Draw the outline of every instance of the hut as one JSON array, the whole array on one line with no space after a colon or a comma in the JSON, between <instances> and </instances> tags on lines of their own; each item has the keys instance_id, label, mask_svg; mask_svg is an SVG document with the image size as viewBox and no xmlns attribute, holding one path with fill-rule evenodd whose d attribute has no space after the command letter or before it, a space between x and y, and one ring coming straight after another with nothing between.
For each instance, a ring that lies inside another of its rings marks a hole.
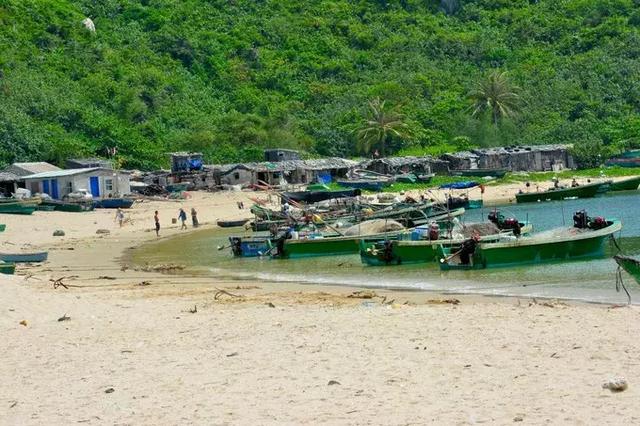
<instances>
[{"instance_id":1,"label":"hut","mask_svg":"<svg viewBox=\"0 0 640 426\"><path fill-rule=\"evenodd\" d=\"M328 183L335 179L346 176L349 170L358 166L357 162L351 160L334 157L332 158L327 158L308 160L302 160L293 162L292 166L295 166L295 170L290 176L289 183L298 183L303 184L315 182L324 183Z\"/></svg>"},{"instance_id":2,"label":"hut","mask_svg":"<svg viewBox=\"0 0 640 426\"><path fill-rule=\"evenodd\" d=\"M422 174L427 174L431 173L431 157L420 157L407 156L403 157L388 157L369 160L363 163L362 167L368 170L383 174L391 175L407 173Z\"/></svg>"},{"instance_id":3,"label":"hut","mask_svg":"<svg viewBox=\"0 0 640 426\"><path fill-rule=\"evenodd\" d=\"M174 173L189 172L202 170L203 166L203 153L198 153L176 152L170 154L171 164L171 172Z\"/></svg>"},{"instance_id":4,"label":"hut","mask_svg":"<svg viewBox=\"0 0 640 426\"><path fill-rule=\"evenodd\" d=\"M16 192L16 190L18 187L18 182L20 179L20 177L10 172L0 172L0 197L9 197Z\"/></svg>"},{"instance_id":5,"label":"hut","mask_svg":"<svg viewBox=\"0 0 640 426\"><path fill-rule=\"evenodd\" d=\"M25 183L26 188L33 193L45 193L56 199L60 199L69 193L84 190L88 190L95 198L102 198L118 196L130 193L130 177L128 173L104 168L84 168L80 169L75 169L57 170L39 173L34 174L22 177Z\"/></svg>"},{"instance_id":6,"label":"hut","mask_svg":"<svg viewBox=\"0 0 640 426\"><path fill-rule=\"evenodd\" d=\"M21 163L14 163L3 170L6 172L11 173L19 177L27 176L32 174L63 170L58 167L49 163L45 162L25 162Z\"/></svg>"}]
</instances>

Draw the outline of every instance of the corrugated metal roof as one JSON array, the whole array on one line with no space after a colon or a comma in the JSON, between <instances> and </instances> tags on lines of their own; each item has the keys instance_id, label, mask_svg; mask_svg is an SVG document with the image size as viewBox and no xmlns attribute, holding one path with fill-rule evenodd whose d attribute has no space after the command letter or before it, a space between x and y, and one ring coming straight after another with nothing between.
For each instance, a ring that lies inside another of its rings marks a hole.
<instances>
[{"instance_id":1,"label":"corrugated metal roof","mask_svg":"<svg viewBox=\"0 0 640 426\"><path fill-rule=\"evenodd\" d=\"M29 173L29 174L33 174L46 172L57 171L62 170L56 166L49 163L43 162L23 162L21 163L15 163L11 165L8 169L17 168Z\"/></svg>"},{"instance_id":2,"label":"corrugated metal roof","mask_svg":"<svg viewBox=\"0 0 640 426\"><path fill-rule=\"evenodd\" d=\"M113 173L117 172L111 169L99 168L82 168L80 169L70 169L53 171L49 172L39 173L23 177L23 179L40 179L55 178L75 175L94 172L100 170L102 170ZM119 170L117 174L129 174Z\"/></svg>"},{"instance_id":3,"label":"corrugated metal roof","mask_svg":"<svg viewBox=\"0 0 640 426\"><path fill-rule=\"evenodd\" d=\"M8 172L0 172L0 182L12 181L16 181L20 179L20 177L12 173Z\"/></svg>"}]
</instances>

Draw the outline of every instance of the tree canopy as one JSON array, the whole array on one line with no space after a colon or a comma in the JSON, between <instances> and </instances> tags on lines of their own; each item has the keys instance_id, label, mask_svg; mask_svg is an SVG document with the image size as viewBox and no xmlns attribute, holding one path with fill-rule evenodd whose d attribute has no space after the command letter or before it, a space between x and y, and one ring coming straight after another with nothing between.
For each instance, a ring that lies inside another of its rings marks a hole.
<instances>
[{"instance_id":1,"label":"tree canopy","mask_svg":"<svg viewBox=\"0 0 640 426\"><path fill-rule=\"evenodd\" d=\"M353 131L375 98L402 107L396 111L410 128L411 138L392 138L388 152L424 152L442 147L556 143L573 143L586 155L597 148L602 155L637 143L640 131L640 0L317 0L3 0L0 11L0 165L20 160L42 160L60 163L69 156L104 156L115 146L122 166L147 169L166 165L168 151L201 150L210 162L258 160L264 147L296 148L313 155L357 155L358 133ZM518 106L503 97L491 107L490 117L470 116L468 95L493 76L508 76L506 93L518 94ZM81 22L88 17L95 23L96 33L87 30Z\"/></svg>"}]
</instances>

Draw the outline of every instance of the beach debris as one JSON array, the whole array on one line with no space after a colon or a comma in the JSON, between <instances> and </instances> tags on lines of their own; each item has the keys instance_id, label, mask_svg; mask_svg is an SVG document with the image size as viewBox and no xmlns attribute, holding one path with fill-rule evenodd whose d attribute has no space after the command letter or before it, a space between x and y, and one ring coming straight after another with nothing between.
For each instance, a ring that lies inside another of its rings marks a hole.
<instances>
[{"instance_id":1,"label":"beach debris","mask_svg":"<svg viewBox=\"0 0 640 426\"><path fill-rule=\"evenodd\" d=\"M272 302L268 302L264 304L271 308L275 308L275 306Z\"/></svg>"},{"instance_id":2,"label":"beach debris","mask_svg":"<svg viewBox=\"0 0 640 426\"><path fill-rule=\"evenodd\" d=\"M524 420L523 416L518 416L520 415L516 416L513 419L514 422L522 422Z\"/></svg>"},{"instance_id":3,"label":"beach debris","mask_svg":"<svg viewBox=\"0 0 640 426\"><path fill-rule=\"evenodd\" d=\"M427 300L426 304L451 304L456 305L460 303L460 300L453 298L455 299L431 299Z\"/></svg>"},{"instance_id":4,"label":"beach debris","mask_svg":"<svg viewBox=\"0 0 640 426\"><path fill-rule=\"evenodd\" d=\"M341 383L335 380L330 380L327 385L329 386L336 385L341 385Z\"/></svg>"},{"instance_id":5,"label":"beach debris","mask_svg":"<svg viewBox=\"0 0 640 426\"><path fill-rule=\"evenodd\" d=\"M66 313L61 317L59 317L57 321L59 322L66 321L70 320L72 318L68 316L67 317Z\"/></svg>"},{"instance_id":6,"label":"beach debris","mask_svg":"<svg viewBox=\"0 0 640 426\"><path fill-rule=\"evenodd\" d=\"M237 285L238 286L233 286L225 287L226 289L245 290L257 289L261 289L261 287L259 286L251 285L247 286L243 286Z\"/></svg>"},{"instance_id":7,"label":"beach debris","mask_svg":"<svg viewBox=\"0 0 640 426\"><path fill-rule=\"evenodd\" d=\"M16 405L17 407L18 401L14 401L10 406L9 408L14 408Z\"/></svg>"},{"instance_id":8,"label":"beach debris","mask_svg":"<svg viewBox=\"0 0 640 426\"><path fill-rule=\"evenodd\" d=\"M602 384L602 389L609 389L612 393L622 392L628 388L628 383L625 378L620 377L616 377L609 380Z\"/></svg>"},{"instance_id":9,"label":"beach debris","mask_svg":"<svg viewBox=\"0 0 640 426\"><path fill-rule=\"evenodd\" d=\"M88 17L86 17L86 18L82 20L82 23L85 28L86 29L91 32L95 34L96 30L94 22Z\"/></svg>"},{"instance_id":10,"label":"beach debris","mask_svg":"<svg viewBox=\"0 0 640 426\"><path fill-rule=\"evenodd\" d=\"M98 229L96 232L96 234L101 235L105 235L110 234L110 230L106 229Z\"/></svg>"},{"instance_id":11,"label":"beach debris","mask_svg":"<svg viewBox=\"0 0 640 426\"><path fill-rule=\"evenodd\" d=\"M135 285L140 286L147 286L151 285L151 282L149 281L143 281Z\"/></svg>"},{"instance_id":12,"label":"beach debris","mask_svg":"<svg viewBox=\"0 0 640 426\"><path fill-rule=\"evenodd\" d=\"M111 387L106 389L105 389L104 393L110 394L108 393L112 393L116 390L115 389Z\"/></svg>"},{"instance_id":13,"label":"beach debris","mask_svg":"<svg viewBox=\"0 0 640 426\"><path fill-rule=\"evenodd\" d=\"M116 280L116 278L111 276L100 276L96 279L101 280Z\"/></svg>"},{"instance_id":14,"label":"beach debris","mask_svg":"<svg viewBox=\"0 0 640 426\"><path fill-rule=\"evenodd\" d=\"M56 230L53 232L53 236L65 236L65 232L62 230Z\"/></svg>"},{"instance_id":15,"label":"beach debris","mask_svg":"<svg viewBox=\"0 0 640 426\"><path fill-rule=\"evenodd\" d=\"M144 267L134 270L138 271L149 272L169 272L174 271L183 270L187 267L185 265L177 264L173 264L146 265Z\"/></svg>"},{"instance_id":16,"label":"beach debris","mask_svg":"<svg viewBox=\"0 0 640 426\"><path fill-rule=\"evenodd\" d=\"M193 309L189 309L188 312L193 314L199 312L197 311L197 307L198 306L194 305Z\"/></svg>"},{"instance_id":17,"label":"beach debris","mask_svg":"<svg viewBox=\"0 0 640 426\"><path fill-rule=\"evenodd\" d=\"M243 296L234 294L222 289L216 288L217 292L214 295L214 300L219 300L220 297L224 295L231 297L240 298L244 297Z\"/></svg>"},{"instance_id":18,"label":"beach debris","mask_svg":"<svg viewBox=\"0 0 640 426\"><path fill-rule=\"evenodd\" d=\"M368 290L364 290L362 291L356 291L347 296L348 298L369 299L371 299L379 296L373 291Z\"/></svg>"},{"instance_id":19,"label":"beach debris","mask_svg":"<svg viewBox=\"0 0 640 426\"><path fill-rule=\"evenodd\" d=\"M234 353L227 354L226 357L234 357L239 355L239 353L237 352L232 352Z\"/></svg>"},{"instance_id":20,"label":"beach debris","mask_svg":"<svg viewBox=\"0 0 640 426\"><path fill-rule=\"evenodd\" d=\"M20 325L27 326L28 324L26 320L21 320L19 323Z\"/></svg>"},{"instance_id":21,"label":"beach debris","mask_svg":"<svg viewBox=\"0 0 640 426\"><path fill-rule=\"evenodd\" d=\"M123 265L120 269L120 271L125 272L129 269L129 266L125 265Z\"/></svg>"}]
</instances>

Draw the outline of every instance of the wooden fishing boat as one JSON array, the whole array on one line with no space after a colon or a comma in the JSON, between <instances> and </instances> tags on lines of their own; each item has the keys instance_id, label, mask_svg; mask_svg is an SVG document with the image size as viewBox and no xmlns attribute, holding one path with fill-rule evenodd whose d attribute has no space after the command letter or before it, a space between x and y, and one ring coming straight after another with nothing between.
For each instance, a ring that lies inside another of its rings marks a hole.
<instances>
[{"instance_id":1,"label":"wooden fishing boat","mask_svg":"<svg viewBox=\"0 0 640 426\"><path fill-rule=\"evenodd\" d=\"M216 222L219 227L227 228L234 227L240 227L245 225L250 219L246 218L248 219L228 220L219 220Z\"/></svg>"},{"instance_id":2,"label":"wooden fishing boat","mask_svg":"<svg viewBox=\"0 0 640 426\"><path fill-rule=\"evenodd\" d=\"M405 233L399 238L395 240L383 240L361 239L359 243L360 253L362 263L374 266L380 266L421 263L434 262L440 258L440 246L448 247L461 245L465 238L441 238L430 240L427 233L418 232L423 227L419 227L410 233ZM488 235L480 236L480 242L496 242L502 240L510 240L515 238L513 229L505 229ZM532 231L532 225L527 223L521 223L519 234L526 235Z\"/></svg>"},{"instance_id":3,"label":"wooden fishing boat","mask_svg":"<svg viewBox=\"0 0 640 426\"><path fill-rule=\"evenodd\" d=\"M4 253L0 253L0 261L16 263L30 263L43 262L47 260L48 256L48 252L36 252L32 253L18 253L14 254Z\"/></svg>"},{"instance_id":4,"label":"wooden fishing boat","mask_svg":"<svg viewBox=\"0 0 640 426\"><path fill-rule=\"evenodd\" d=\"M606 161L605 165L609 166L630 167L640 167L640 150L633 150L625 152L620 155L611 158Z\"/></svg>"},{"instance_id":5,"label":"wooden fishing boat","mask_svg":"<svg viewBox=\"0 0 640 426\"><path fill-rule=\"evenodd\" d=\"M412 184L417 182L418 180L417 176L415 174L411 173L405 173L401 174L395 175L395 181L397 182L404 183L408 183Z\"/></svg>"},{"instance_id":6,"label":"wooden fishing boat","mask_svg":"<svg viewBox=\"0 0 640 426\"><path fill-rule=\"evenodd\" d=\"M37 204L25 203L17 201L15 202L6 202L0 203L0 214L11 214L30 215L37 209Z\"/></svg>"},{"instance_id":7,"label":"wooden fishing boat","mask_svg":"<svg viewBox=\"0 0 640 426\"><path fill-rule=\"evenodd\" d=\"M4 274L13 275L15 271L16 265L13 263L8 263L0 261L0 274Z\"/></svg>"},{"instance_id":8,"label":"wooden fishing boat","mask_svg":"<svg viewBox=\"0 0 640 426\"><path fill-rule=\"evenodd\" d=\"M42 202L42 206L52 206L54 209L54 211L69 212L85 212L94 210L94 205L93 201L64 202L57 200L45 200Z\"/></svg>"},{"instance_id":9,"label":"wooden fishing boat","mask_svg":"<svg viewBox=\"0 0 640 426\"><path fill-rule=\"evenodd\" d=\"M135 200L126 198L105 198L98 200L94 200L94 207L97 208L114 209L118 208L125 209L131 208L133 205Z\"/></svg>"},{"instance_id":10,"label":"wooden fishing boat","mask_svg":"<svg viewBox=\"0 0 640 426\"><path fill-rule=\"evenodd\" d=\"M230 247L234 256L239 257L256 257L270 254L270 243L269 245L270 236L261 236L243 237L233 236L229 237Z\"/></svg>"},{"instance_id":11,"label":"wooden fishing boat","mask_svg":"<svg viewBox=\"0 0 640 426\"><path fill-rule=\"evenodd\" d=\"M499 178L504 177L507 172L507 169L495 169L475 168L477 169L455 170L451 171L451 174L456 176L479 177L494 177Z\"/></svg>"},{"instance_id":12,"label":"wooden fishing boat","mask_svg":"<svg viewBox=\"0 0 640 426\"><path fill-rule=\"evenodd\" d=\"M354 197L361 195L361 189L349 189L347 190L339 190L335 191L329 190L317 190L289 192L285 192L281 193L283 201L294 201L298 203L305 203L309 204L331 199Z\"/></svg>"},{"instance_id":13,"label":"wooden fishing boat","mask_svg":"<svg viewBox=\"0 0 640 426\"><path fill-rule=\"evenodd\" d=\"M516 199L517 203L536 202L541 201L558 200L578 198L589 198L593 197L598 193L601 186L606 183L592 183L573 187L563 188L552 188L546 191L523 193L516 194Z\"/></svg>"},{"instance_id":14,"label":"wooden fishing boat","mask_svg":"<svg viewBox=\"0 0 640 426\"><path fill-rule=\"evenodd\" d=\"M496 267L502 267L595 258L604 256L606 241L612 234L621 230L623 225L617 220L605 221L602 228L596 229L587 227L559 228L555 230L543 232L536 235L524 236L513 241L501 242L478 242L472 252L467 240L462 244L467 246L440 246L441 257L439 265L442 270L461 269L482 269Z\"/></svg>"},{"instance_id":15,"label":"wooden fishing boat","mask_svg":"<svg viewBox=\"0 0 640 426\"><path fill-rule=\"evenodd\" d=\"M417 181L421 183L428 183L432 180L435 175L435 173L430 173L428 174L423 174L417 175Z\"/></svg>"},{"instance_id":16,"label":"wooden fishing boat","mask_svg":"<svg viewBox=\"0 0 640 426\"><path fill-rule=\"evenodd\" d=\"M55 210L55 206L46 204L41 204L37 206L37 210L40 211L53 211Z\"/></svg>"},{"instance_id":17,"label":"wooden fishing boat","mask_svg":"<svg viewBox=\"0 0 640 426\"><path fill-rule=\"evenodd\" d=\"M620 267L626 271L630 275L635 279L638 284L640 284L640 260L634 258L629 256L619 254L614 256L614 259Z\"/></svg>"},{"instance_id":18,"label":"wooden fishing boat","mask_svg":"<svg viewBox=\"0 0 640 426\"><path fill-rule=\"evenodd\" d=\"M6 229L6 224L0 224L0 232L4 232Z\"/></svg>"},{"instance_id":19,"label":"wooden fishing boat","mask_svg":"<svg viewBox=\"0 0 640 426\"><path fill-rule=\"evenodd\" d=\"M336 180L337 184L343 187L362 189L366 190L375 191L381 191L384 187L388 186L392 183L392 179L373 178L368 179L352 179Z\"/></svg>"},{"instance_id":20,"label":"wooden fishing boat","mask_svg":"<svg viewBox=\"0 0 640 426\"><path fill-rule=\"evenodd\" d=\"M611 182L609 185L609 191L618 191L633 190L637 190L640 185L640 176L636 176L628 178L622 180Z\"/></svg>"}]
</instances>

